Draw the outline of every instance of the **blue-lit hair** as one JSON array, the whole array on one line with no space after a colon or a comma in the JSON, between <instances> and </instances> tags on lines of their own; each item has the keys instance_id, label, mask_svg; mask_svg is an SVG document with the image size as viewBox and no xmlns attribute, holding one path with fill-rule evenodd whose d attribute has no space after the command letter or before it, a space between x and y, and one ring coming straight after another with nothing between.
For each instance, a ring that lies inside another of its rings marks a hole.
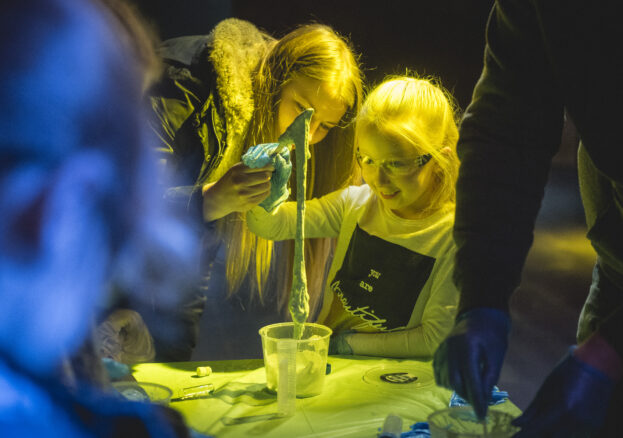
<instances>
[{"instance_id":1,"label":"blue-lit hair","mask_svg":"<svg viewBox=\"0 0 623 438\"><path fill-rule=\"evenodd\" d=\"M142 71L125 45L116 35L113 15L93 2L80 0L19 0L0 3L0 164L0 356L38 372L50 372L62 355L69 354L83 341L88 325L114 273L126 289L136 293L148 288L152 294L170 294L173 283L188 274L190 235L182 225L164 211L154 190L154 164L146 149L148 130L141 101ZM150 282L146 271L158 275Z\"/></svg>"}]
</instances>

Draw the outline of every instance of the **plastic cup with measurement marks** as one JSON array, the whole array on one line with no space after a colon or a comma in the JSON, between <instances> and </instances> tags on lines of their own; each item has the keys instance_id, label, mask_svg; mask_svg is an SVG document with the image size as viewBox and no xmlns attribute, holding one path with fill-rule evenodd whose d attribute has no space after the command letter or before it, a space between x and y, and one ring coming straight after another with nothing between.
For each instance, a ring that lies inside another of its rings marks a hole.
<instances>
[{"instance_id":1,"label":"plastic cup with measurement marks","mask_svg":"<svg viewBox=\"0 0 623 438\"><path fill-rule=\"evenodd\" d=\"M265 326L259 330L262 341L264 360L266 372L267 388L273 392L277 392L279 385L280 358L282 365L282 376L285 375L284 364L291 347L282 342L279 350L280 340L291 339L296 343L295 353L296 397L301 398L314 396L321 393L324 385L329 344L329 340L332 330L325 326L313 323L305 323L301 339L293 340L294 323L288 322ZM282 384L283 388L287 387Z\"/></svg>"}]
</instances>

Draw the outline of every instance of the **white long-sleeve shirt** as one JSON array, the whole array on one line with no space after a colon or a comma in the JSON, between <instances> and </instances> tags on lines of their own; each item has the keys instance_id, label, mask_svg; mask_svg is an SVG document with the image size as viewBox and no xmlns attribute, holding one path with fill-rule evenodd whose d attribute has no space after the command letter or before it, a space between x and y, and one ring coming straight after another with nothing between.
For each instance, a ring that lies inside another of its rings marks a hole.
<instances>
[{"instance_id":1,"label":"white long-sleeve shirt","mask_svg":"<svg viewBox=\"0 0 623 438\"><path fill-rule=\"evenodd\" d=\"M455 252L452 234L454 215L451 208L439 211L423 219L402 219L384 207L367 185L350 187L306 202L305 227L305 238L326 237L337 237L337 243L317 322L328 326L335 331L356 330L345 338L355 354L391 357L431 357L453 325L459 294L451 279ZM263 238L274 240L294 239L296 223L296 202L286 202L269 214L259 206L247 213L247 223L250 230Z\"/></svg>"}]
</instances>

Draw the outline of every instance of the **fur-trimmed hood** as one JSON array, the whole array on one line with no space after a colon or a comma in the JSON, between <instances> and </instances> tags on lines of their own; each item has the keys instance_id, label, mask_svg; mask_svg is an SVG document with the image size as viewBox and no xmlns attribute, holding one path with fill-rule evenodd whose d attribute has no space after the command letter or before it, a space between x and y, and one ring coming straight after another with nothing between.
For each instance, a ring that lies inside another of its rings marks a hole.
<instances>
[{"instance_id":1,"label":"fur-trimmed hood","mask_svg":"<svg viewBox=\"0 0 623 438\"><path fill-rule=\"evenodd\" d=\"M220 100L223 115L225 119L226 139L227 146L219 168L226 170L238 161L243 151L243 141L254 110L253 73L274 39L261 31L251 23L240 19L231 18L220 22L209 35L202 50L198 51L191 64L205 63L207 59L216 73L216 90ZM218 178L222 172L216 171L213 177Z\"/></svg>"}]
</instances>

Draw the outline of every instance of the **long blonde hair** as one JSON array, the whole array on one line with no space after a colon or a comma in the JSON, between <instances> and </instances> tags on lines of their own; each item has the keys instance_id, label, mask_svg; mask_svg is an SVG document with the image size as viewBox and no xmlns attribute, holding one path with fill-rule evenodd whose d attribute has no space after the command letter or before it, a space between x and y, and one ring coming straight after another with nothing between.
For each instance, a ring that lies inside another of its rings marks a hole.
<instances>
[{"instance_id":1,"label":"long blonde hair","mask_svg":"<svg viewBox=\"0 0 623 438\"><path fill-rule=\"evenodd\" d=\"M422 78L410 76L392 76L373 89L366 98L357 117L356 140L366 130L372 128L381 135L413 146L419 155L432 154L430 165L434 166L434 179L431 188L430 203L423 212L432 212L455 202L456 196L455 185L458 174L459 161L455 151L458 138L458 106L452 95L434 78Z\"/></svg>"},{"instance_id":2,"label":"long blonde hair","mask_svg":"<svg viewBox=\"0 0 623 438\"><path fill-rule=\"evenodd\" d=\"M302 77L314 79L329 84L336 97L343 101L347 108L339 127L332 129L321 142L311 146L311 158L309 164L306 198L318 197L349 184L357 175L353 151L354 137L354 127L352 122L361 105L363 82L358 60L347 40L326 25L308 24L299 27L274 43L261 61L254 79L255 108L245 140L245 150L257 144L275 141L279 133L275 133L275 119L282 88L294 79ZM262 289L268 277L273 250L273 242L262 239L249 232L246 226L244 214L233 213L218 222L218 230L227 244L226 271L229 295L235 293L247 276L252 280L254 288L262 300ZM326 263L331 247L329 239L309 239L306 248L306 257L311 310L315 308L324 277ZM289 291L292 264L291 249L287 248L278 269L279 306L283 308L287 302L286 295ZM296 196L294 184L291 195Z\"/></svg>"}]
</instances>

